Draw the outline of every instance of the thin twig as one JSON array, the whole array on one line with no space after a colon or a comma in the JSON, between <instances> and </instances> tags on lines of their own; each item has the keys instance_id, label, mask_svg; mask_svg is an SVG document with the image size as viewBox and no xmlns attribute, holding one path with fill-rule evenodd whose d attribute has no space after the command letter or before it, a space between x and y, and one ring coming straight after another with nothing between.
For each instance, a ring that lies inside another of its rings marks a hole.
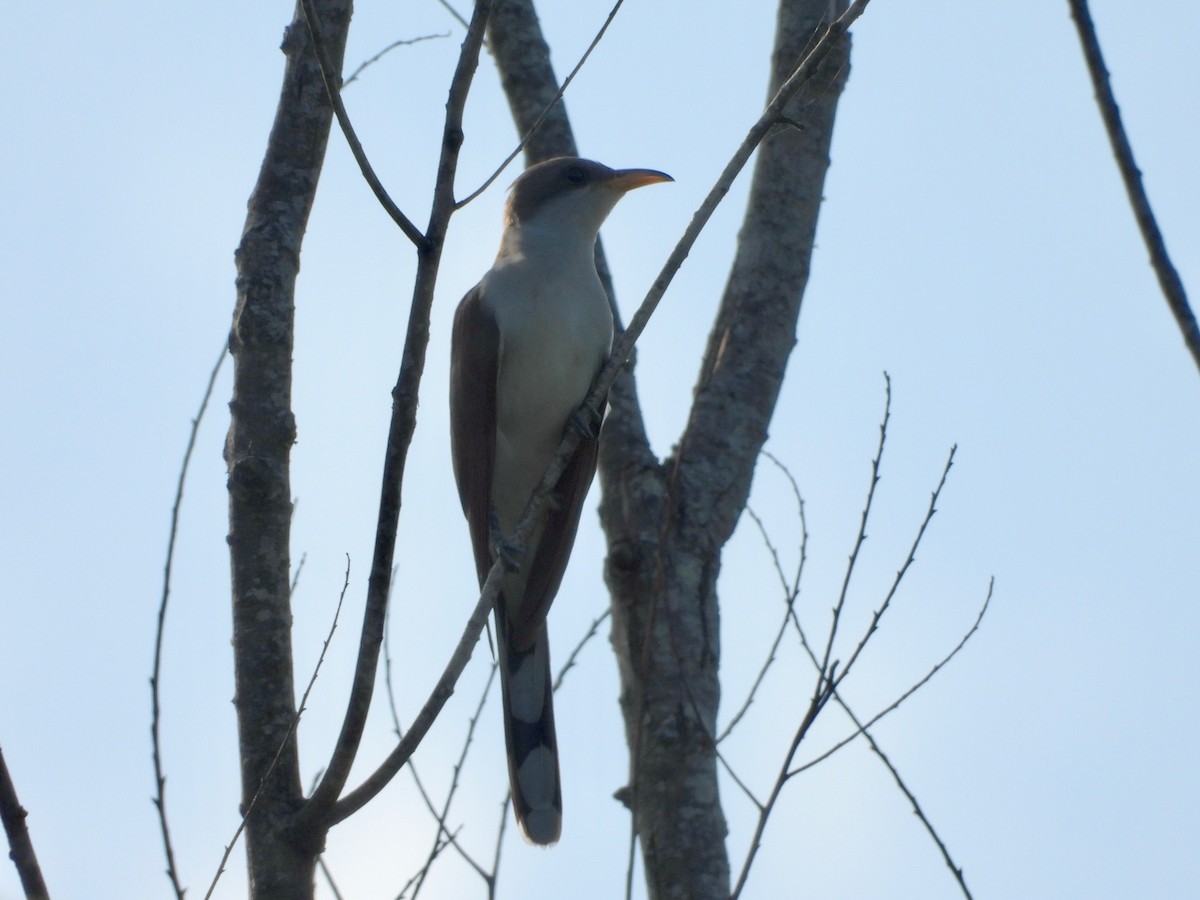
<instances>
[{"instance_id":1,"label":"thin twig","mask_svg":"<svg viewBox=\"0 0 1200 900\"><path fill-rule=\"evenodd\" d=\"M27 812L21 805L12 778L0 749L0 815L10 849L10 856L15 866L27 900L49 900L49 895L26 824Z\"/></svg>"},{"instance_id":2,"label":"thin twig","mask_svg":"<svg viewBox=\"0 0 1200 900\"><path fill-rule=\"evenodd\" d=\"M908 787L896 768L868 730L867 726L860 724L854 714L838 695L834 694L837 702L856 725L861 733L868 742L872 750L887 768L901 791L909 801L915 814L920 820L937 846L947 866L954 875L964 895L968 900L972 900L972 896L966 884L962 867L955 863L942 839L923 811L916 797Z\"/></svg>"},{"instance_id":3,"label":"thin twig","mask_svg":"<svg viewBox=\"0 0 1200 900\"><path fill-rule=\"evenodd\" d=\"M1200 368L1200 327L1190 305L1181 279L1171 260L1144 187L1110 82L1109 76L1086 0L1067 0L1076 25L1097 102L1128 197L1162 291L1196 365Z\"/></svg>"},{"instance_id":4,"label":"thin twig","mask_svg":"<svg viewBox=\"0 0 1200 900\"><path fill-rule=\"evenodd\" d=\"M390 197L375 173L354 130L340 96L339 77L324 45L321 25L314 0L300 0L305 16L315 52L326 88L328 98L348 144L364 178L385 210L397 225L419 250L427 249L428 239L405 215Z\"/></svg>"},{"instance_id":5,"label":"thin twig","mask_svg":"<svg viewBox=\"0 0 1200 900\"><path fill-rule=\"evenodd\" d=\"M585 63L602 38L625 0L616 0L606 19L572 70L563 81L553 99L548 103L517 145L494 172L476 189L454 205L456 209L462 208L483 193L502 173L507 167L522 151L539 127L563 96L567 88Z\"/></svg>"},{"instance_id":6,"label":"thin twig","mask_svg":"<svg viewBox=\"0 0 1200 900\"><path fill-rule=\"evenodd\" d=\"M401 46L409 46L429 40L450 37L450 32L434 34L422 35L414 38L397 40L388 45L377 53L360 64L351 75L343 80L341 87L342 92L359 78L360 74L371 65L379 61L384 55Z\"/></svg>"},{"instance_id":7,"label":"thin twig","mask_svg":"<svg viewBox=\"0 0 1200 900\"><path fill-rule=\"evenodd\" d=\"M799 594L800 583L807 555L807 540L808 536L803 501L797 483L786 466L770 453L763 451L764 455L783 473L790 483L797 503L801 534L798 565L790 584L784 572L778 550L771 539L764 522L749 505L745 509L756 526L771 557L773 565L785 596L785 612L783 621L772 643L765 660L743 704L731 718L725 728L716 738L717 745L728 737L748 711L758 690L765 678L768 670L774 661L789 621L796 620L795 604ZM743 785L743 789L753 798L752 794ZM737 779L730 768L730 775Z\"/></svg>"},{"instance_id":8,"label":"thin twig","mask_svg":"<svg viewBox=\"0 0 1200 900\"><path fill-rule=\"evenodd\" d=\"M844 608L851 579L856 567L858 556L867 536L866 530L872 506L876 488L880 479L880 467L886 441L892 397L890 375L884 372L886 394L884 415L879 429L880 435L876 454L872 460L872 475L867 497L863 508L858 532L845 573L840 593L833 611L832 623L828 633L826 645L818 671L819 684L828 678L833 647L837 633L841 615Z\"/></svg>"},{"instance_id":9,"label":"thin twig","mask_svg":"<svg viewBox=\"0 0 1200 900\"><path fill-rule=\"evenodd\" d=\"M444 846L445 841L454 841L455 834L446 827L446 823L452 802L458 788L461 774L474 736L475 729L481 715L497 671L499 666L493 665L474 712L469 721L467 731L459 757L452 769L452 779L441 811L435 814L437 825L433 846L425 865L422 869L413 890L413 900L417 897L435 860Z\"/></svg>"},{"instance_id":10,"label":"thin twig","mask_svg":"<svg viewBox=\"0 0 1200 900\"><path fill-rule=\"evenodd\" d=\"M938 484L931 495L929 506L911 546L909 553L901 567L897 572L880 608L873 613L871 621L866 631L842 669L835 679L830 672L830 680L835 690L845 678L865 648L871 637L875 632L882 617L888 609L906 573L915 560L916 552L931 521L937 510L936 505L952 467L957 448L956 444L951 447Z\"/></svg>"},{"instance_id":11,"label":"thin twig","mask_svg":"<svg viewBox=\"0 0 1200 900\"><path fill-rule=\"evenodd\" d=\"M859 550L865 540L865 531L879 475L880 463L885 445L890 412L891 396L890 379L885 372L886 399L878 447L872 463L871 482L847 572L834 609L825 648L819 662L805 635L794 612L794 601L790 592L787 617L795 621L803 645L817 669L817 680L807 709L793 736L766 801L761 804L755 828L731 898L736 900L744 888L762 840L768 821L785 785L789 779L792 762L801 744L834 692L841 679L837 671L839 663L832 660L832 648L847 594L849 581L857 560ZM928 515L922 525L921 534L928 519ZM886 601L880 612L887 607Z\"/></svg>"},{"instance_id":12,"label":"thin twig","mask_svg":"<svg viewBox=\"0 0 1200 900\"><path fill-rule=\"evenodd\" d=\"M799 774L813 767L831 756L843 747L857 739L864 728L869 728L894 711L904 702L926 684L960 652L972 636L977 632L988 609L993 595L994 579L990 579L985 601L979 611L974 622L956 645L920 679L893 701L870 718L864 725L836 743L816 757L788 772L789 778ZM818 664L815 656L802 636L802 643L814 665Z\"/></svg>"},{"instance_id":13,"label":"thin twig","mask_svg":"<svg viewBox=\"0 0 1200 900\"><path fill-rule=\"evenodd\" d=\"M611 615L611 609L607 608L594 619L587 630L574 647L561 667L552 687L553 692L557 693L561 686L568 672L575 666L577 658L586 645L595 637L601 624Z\"/></svg>"},{"instance_id":14,"label":"thin twig","mask_svg":"<svg viewBox=\"0 0 1200 900\"><path fill-rule=\"evenodd\" d=\"M403 737L403 730L400 722L392 672L392 660L390 652L390 628L385 628L383 651L385 672L384 677L389 709L393 723L393 730L398 741ZM438 813L414 763L410 759L408 770L429 813L437 821ZM451 837L451 842L459 854L486 882L490 882L491 877L457 841ZM493 678L490 674L481 701L487 696ZM493 675L497 666L493 662L492 671Z\"/></svg>"},{"instance_id":15,"label":"thin twig","mask_svg":"<svg viewBox=\"0 0 1200 900\"><path fill-rule=\"evenodd\" d=\"M498 558L487 577L476 605L465 625L459 641L436 684L407 731L389 755L362 784L342 797L329 814L330 824L336 824L351 815L372 799L407 762L436 719L441 709L452 694L458 679L470 658L474 647L481 635L488 615L494 604L505 569L504 562Z\"/></svg>"},{"instance_id":16,"label":"thin twig","mask_svg":"<svg viewBox=\"0 0 1200 900\"><path fill-rule=\"evenodd\" d=\"M306 562L306 552L301 554L301 557L293 574L289 589L289 597L294 597L302 571ZM296 505L294 501L293 511Z\"/></svg>"},{"instance_id":17,"label":"thin twig","mask_svg":"<svg viewBox=\"0 0 1200 900\"><path fill-rule=\"evenodd\" d=\"M807 557L807 549L808 535L804 501L797 482L789 468L769 451L763 450L762 454L779 469L788 481L797 505L797 515L801 530L799 549L799 557L789 593L792 605L799 594L801 580Z\"/></svg>"},{"instance_id":18,"label":"thin twig","mask_svg":"<svg viewBox=\"0 0 1200 900\"><path fill-rule=\"evenodd\" d=\"M196 415L192 420L188 438L179 473L171 515L162 589L156 625L155 645L150 682L152 698L152 718L151 725L152 753L156 790L153 800L157 813L167 867L166 872L177 900L183 900L185 889L182 885L174 855L166 811L164 770L160 737L161 713L159 692L163 642L180 513L186 477L196 442L198 431L210 401L219 372L228 354L228 346L226 340L211 371Z\"/></svg>"},{"instance_id":19,"label":"thin twig","mask_svg":"<svg viewBox=\"0 0 1200 900\"><path fill-rule=\"evenodd\" d=\"M488 882L488 900L494 900L497 887L504 836L507 828L509 816L510 797L507 793L500 805L500 819L497 830L497 834L493 857L492 877Z\"/></svg>"},{"instance_id":20,"label":"thin twig","mask_svg":"<svg viewBox=\"0 0 1200 900\"><path fill-rule=\"evenodd\" d=\"M749 710L757 692L765 678L769 669L776 659L779 647L790 620L794 596L789 590L787 608L782 622L773 640L763 663L743 703L733 715L724 729L717 736L715 741L718 745L729 736ZM777 572L787 590L786 578L780 566L778 556L762 521L748 505L746 511L754 522L773 557Z\"/></svg>"},{"instance_id":21,"label":"thin twig","mask_svg":"<svg viewBox=\"0 0 1200 900\"><path fill-rule=\"evenodd\" d=\"M345 900L333 878L332 874L322 856L317 857L317 864L336 900Z\"/></svg>"},{"instance_id":22,"label":"thin twig","mask_svg":"<svg viewBox=\"0 0 1200 900\"><path fill-rule=\"evenodd\" d=\"M446 0L437 0L465 29L469 27L467 20Z\"/></svg>"},{"instance_id":23,"label":"thin twig","mask_svg":"<svg viewBox=\"0 0 1200 900\"><path fill-rule=\"evenodd\" d=\"M347 553L343 585L341 589L329 631L326 637L311 676L303 693L297 710L270 764L264 773L250 801L246 806L238 826L232 838L226 847L214 876L205 895L205 900L209 900L213 893L231 854L246 824L265 785L272 773L307 707L307 701L317 679L328 649L335 633L350 579L350 558Z\"/></svg>"}]
</instances>

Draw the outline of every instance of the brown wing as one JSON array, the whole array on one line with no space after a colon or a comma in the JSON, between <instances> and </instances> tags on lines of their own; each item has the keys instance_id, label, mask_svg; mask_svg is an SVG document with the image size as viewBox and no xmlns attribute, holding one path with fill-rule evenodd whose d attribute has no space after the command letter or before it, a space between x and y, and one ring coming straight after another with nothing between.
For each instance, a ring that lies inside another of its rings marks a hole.
<instances>
[{"instance_id":1,"label":"brown wing","mask_svg":"<svg viewBox=\"0 0 1200 900\"><path fill-rule=\"evenodd\" d=\"M482 289L478 284L461 301L455 313L452 333L450 378L451 446L454 471L464 513L467 517L479 581L482 586L492 563L490 540L491 488L495 449L495 422L499 334L494 318L482 302Z\"/></svg>"},{"instance_id":2,"label":"brown wing","mask_svg":"<svg viewBox=\"0 0 1200 900\"><path fill-rule=\"evenodd\" d=\"M519 650L527 650L535 641L561 583L575 539L583 506L597 466L598 440L585 437L558 481L540 541L531 555L529 576L522 605L524 617L511 623L510 643Z\"/></svg>"}]
</instances>

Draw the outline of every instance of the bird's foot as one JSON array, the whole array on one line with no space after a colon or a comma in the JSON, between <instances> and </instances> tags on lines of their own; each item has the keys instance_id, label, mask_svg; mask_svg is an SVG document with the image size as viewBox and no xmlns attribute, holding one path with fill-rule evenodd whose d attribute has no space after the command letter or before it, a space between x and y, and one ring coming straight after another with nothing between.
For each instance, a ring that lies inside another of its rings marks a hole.
<instances>
[{"instance_id":1,"label":"bird's foot","mask_svg":"<svg viewBox=\"0 0 1200 900\"><path fill-rule=\"evenodd\" d=\"M589 406L583 404L572 412L568 420L569 426L578 432L583 438L591 440L598 440L600 435L602 420L602 416Z\"/></svg>"},{"instance_id":2,"label":"bird's foot","mask_svg":"<svg viewBox=\"0 0 1200 900\"><path fill-rule=\"evenodd\" d=\"M519 570L524 553L521 547L503 537L497 525L493 522L491 537L491 549L493 557L500 560L507 572L513 573Z\"/></svg>"}]
</instances>

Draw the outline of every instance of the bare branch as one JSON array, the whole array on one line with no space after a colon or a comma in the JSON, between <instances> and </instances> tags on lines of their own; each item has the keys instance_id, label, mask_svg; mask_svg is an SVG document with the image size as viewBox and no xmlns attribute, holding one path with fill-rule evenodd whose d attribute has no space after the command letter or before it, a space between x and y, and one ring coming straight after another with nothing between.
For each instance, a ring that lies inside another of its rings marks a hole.
<instances>
[{"instance_id":1,"label":"bare branch","mask_svg":"<svg viewBox=\"0 0 1200 900\"><path fill-rule=\"evenodd\" d=\"M380 51L360 64L349 77L343 80L341 90L343 91L351 84L356 81L364 70L378 61L385 55L391 51L402 46L409 46L432 39L449 38L450 32L434 34L422 35L414 38L397 40L386 46Z\"/></svg>"},{"instance_id":2,"label":"bare branch","mask_svg":"<svg viewBox=\"0 0 1200 900\"><path fill-rule=\"evenodd\" d=\"M437 0L457 21L464 29L469 27L467 20L446 0Z\"/></svg>"},{"instance_id":3,"label":"bare branch","mask_svg":"<svg viewBox=\"0 0 1200 900\"><path fill-rule=\"evenodd\" d=\"M400 722L392 675L392 661L390 651L390 627L385 630L383 650L385 673L385 684L390 714L393 722L393 729L398 741L404 736ZM438 813L414 763L410 760L408 769L427 809L434 819L438 820ZM446 832L458 853L486 882L491 883L492 875L484 870L464 848L451 836ZM488 694L493 679L490 675L480 701L481 705ZM493 663L493 674L497 664Z\"/></svg>"},{"instance_id":4,"label":"bare branch","mask_svg":"<svg viewBox=\"0 0 1200 900\"><path fill-rule=\"evenodd\" d=\"M804 501L797 483L789 468L770 452L765 450L761 451L783 474L788 481L796 501L798 518L801 530L799 549L799 556L789 595L798 595L803 571L807 557L807 547L808 535Z\"/></svg>"},{"instance_id":5,"label":"bare branch","mask_svg":"<svg viewBox=\"0 0 1200 900\"><path fill-rule=\"evenodd\" d=\"M833 610L833 616L823 656L818 671L819 680L818 689L829 675L832 650L838 629L841 614L844 608L849 586L861 548L867 536L866 530L876 488L880 478L880 466L886 442L887 428L890 418L890 409L892 396L890 376L884 371L886 398L883 419L880 425L880 435L877 452L872 461L872 476L866 500L862 512L859 530L849 560L838 599Z\"/></svg>"},{"instance_id":6,"label":"bare branch","mask_svg":"<svg viewBox=\"0 0 1200 900\"><path fill-rule=\"evenodd\" d=\"M1068 0L1072 16L1075 21L1087 66L1100 110L1127 194L1162 291L1196 365L1200 368L1200 331L1181 279L1171 260L1144 187L1110 82L1108 73L1086 0Z\"/></svg>"},{"instance_id":7,"label":"bare branch","mask_svg":"<svg viewBox=\"0 0 1200 900\"><path fill-rule=\"evenodd\" d=\"M353 809L346 802L338 803L358 750L373 692L393 565L405 464L416 422L416 410L429 336L430 311L447 227L454 208L453 185L462 139L462 117L492 1L477 0L449 92L433 201L426 241L420 252L400 370L393 394L393 409L385 455L375 543L357 661L343 725L323 779L299 815L302 828L337 822ZM447 693L438 701L432 698L428 709L441 707L470 654L471 641L450 681L440 683ZM418 740L425 732L411 730L406 737ZM370 797L382 787L382 783L371 782ZM399 770L397 764L384 779L383 784ZM368 794L357 794L357 799L364 803ZM404 761L394 752L393 764ZM411 747L400 754L406 760Z\"/></svg>"},{"instance_id":8,"label":"bare branch","mask_svg":"<svg viewBox=\"0 0 1200 900\"><path fill-rule=\"evenodd\" d=\"M382 206L397 225L420 251L427 249L427 238L404 214L390 197L375 173L351 124L340 95L341 89L339 73L329 57L323 41L321 25L314 0L300 0L305 16L330 103L353 155L365 179Z\"/></svg>"},{"instance_id":9,"label":"bare branch","mask_svg":"<svg viewBox=\"0 0 1200 900\"><path fill-rule=\"evenodd\" d=\"M372 799L391 779L408 760L432 725L441 709L452 694L458 679L470 658L497 595L504 568L503 562L498 559L490 571L478 601L464 628L463 633L441 676L407 732L380 766L358 787L341 798L329 814L332 825L351 815Z\"/></svg>"},{"instance_id":10,"label":"bare branch","mask_svg":"<svg viewBox=\"0 0 1200 900\"><path fill-rule=\"evenodd\" d=\"M973 624L954 647L920 679L891 703L878 712L863 725L816 757L788 772L789 778L799 774L823 761L854 740L867 728L871 727L898 707L927 683L961 651L967 642L977 632L993 597L994 579L991 578L985 599ZM818 664L815 656L802 637L802 642L814 665Z\"/></svg>"},{"instance_id":11,"label":"bare branch","mask_svg":"<svg viewBox=\"0 0 1200 900\"><path fill-rule=\"evenodd\" d=\"M0 749L0 813L10 850L10 856L17 870L27 900L49 900L49 893L39 866L26 823L27 813L20 803L7 765Z\"/></svg>"},{"instance_id":12,"label":"bare branch","mask_svg":"<svg viewBox=\"0 0 1200 900\"><path fill-rule=\"evenodd\" d=\"M302 571L306 562L307 553L302 553L292 577L289 589L289 597L294 597ZM297 504L293 502L293 510Z\"/></svg>"},{"instance_id":13,"label":"bare branch","mask_svg":"<svg viewBox=\"0 0 1200 900\"><path fill-rule=\"evenodd\" d=\"M350 570L350 558L347 553L343 585L341 589L331 625L308 683L303 693L295 715L287 732L280 742L279 747L270 765L264 773L254 794L244 808L242 818L230 842L226 847L214 876L205 895L205 900L211 897L233 850L265 786L297 727L301 718L307 707L307 702L316 680L337 627L344 599L349 586Z\"/></svg>"},{"instance_id":14,"label":"bare branch","mask_svg":"<svg viewBox=\"0 0 1200 900\"><path fill-rule=\"evenodd\" d=\"M771 539L763 521L749 505L745 509L756 526L771 557L773 565L784 592L786 609L782 623L772 643L762 667L742 705L716 739L718 745L731 733L748 711L758 690L775 658L789 620L799 625L795 612L795 603L799 595L800 582L807 557L807 543L808 535L803 500L796 482L789 469L768 451L762 451L764 455L782 472L789 482L796 500L801 533L798 564L790 584L784 572L778 551ZM742 784L744 791L758 804L752 793ZM726 766L731 776L736 777L730 768Z\"/></svg>"},{"instance_id":15,"label":"bare branch","mask_svg":"<svg viewBox=\"0 0 1200 900\"><path fill-rule=\"evenodd\" d=\"M506 793L505 799L500 803L500 818L497 830L497 834L493 857L492 876L488 883L488 900L494 900L499 876L499 869L504 837L509 819L510 796Z\"/></svg>"},{"instance_id":16,"label":"bare branch","mask_svg":"<svg viewBox=\"0 0 1200 900\"><path fill-rule=\"evenodd\" d=\"M927 528L936 511L936 504L944 487L956 453L957 445L953 445L950 451L938 484L932 493L928 510L919 528L908 555L895 577L879 609L874 612L869 626L840 673L836 678L829 671L829 679L836 690L849 672L878 627L878 623L889 607L906 572L915 560L915 555Z\"/></svg>"},{"instance_id":17,"label":"bare branch","mask_svg":"<svg viewBox=\"0 0 1200 900\"><path fill-rule=\"evenodd\" d=\"M182 886L174 856L165 806L165 781L160 738L161 713L159 692L163 641L180 512L185 482L200 425L212 395L218 374L228 354L227 342L222 345L219 356L211 371L196 415L192 421L178 479L172 508L162 590L157 619L154 654L150 682L152 698L151 723L152 753L156 790L153 800L157 813L167 866L166 872L178 900L183 900L185 890Z\"/></svg>"},{"instance_id":18,"label":"bare branch","mask_svg":"<svg viewBox=\"0 0 1200 900\"><path fill-rule=\"evenodd\" d=\"M611 609L606 609L593 620L589 627L568 656L553 683L552 690L556 693L560 688L567 674L574 666L579 655L584 648L596 635L599 627L611 614Z\"/></svg>"},{"instance_id":19,"label":"bare branch","mask_svg":"<svg viewBox=\"0 0 1200 900\"><path fill-rule=\"evenodd\" d=\"M968 900L972 900L972 896L965 882L962 868L956 865L944 843L920 806L918 800L905 783L898 771L865 726L860 723L846 704L835 694L836 701L858 727L861 733L869 743L872 750L888 769L899 788L909 801L914 811L939 849L947 866L954 875L964 895Z\"/></svg>"},{"instance_id":20,"label":"bare branch","mask_svg":"<svg viewBox=\"0 0 1200 900\"><path fill-rule=\"evenodd\" d=\"M493 664L473 715L470 717L467 731L459 757L453 768L451 783L440 813L435 813L437 828L429 856L416 881L412 895L415 900L435 860L447 842L453 842L457 848L456 833L452 833L445 825L453 799L458 787L461 773L474 736L475 729L487 699L492 684L498 669L498 665ZM488 881L487 877L477 865L476 870ZM470 862L470 858L463 853L464 857Z\"/></svg>"},{"instance_id":21,"label":"bare branch","mask_svg":"<svg viewBox=\"0 0 1200 900\"><path fill-rule=\"evenodd\" d=\"M844 667L838 672L838 661L831 662L832 646L845 599L849 579L865 536L865 528L875 489L879 479L879 464L886 439L886 428L890 414L890 379L887 380L887 402L881 427L879 448L872 465L872 481L855 545L831 623L825 650L819 661L797 620L796 627L803 645L818 671L817 681L809 706L793 737L778 776L766 801L761 808L757 824L736 886L730 898L738 897L746 882L768 820L785 783L799 771L791 769L791 762L811 727L830 698L837 696L836 690L861 654L888 608L906 572L915 559L916 550L936 509L936 503L950 470L956 448L952 448L938 484L933 492L929 508L921 523L911 548L879 609L874 613L867 630Z\"/></svg>"},{"instance_id":22,"label":"bare branch","mask_svg":"<svg viewBox=\"0 0 1200 900\"><path fill-rule=\"evenodd\" d=\"M767 822L788 778L788 767L800 744L812 726L828 698L831 688L827 685L822 691L814 695L785 755L783 764L766 801L761 804L758 819L736 884L730 895L730 900L737 900L745 885L764 834Z\"/></svg>"},{"instance_id":23,"label":"bare branch","mask_svg":"<svg viewBox=\"0 0 1200 900\"><path fill-rule=\"evenodd\" d=\"M333 878L332 874L323 857L317 857L317 865L325 879L336 900L345 900Z\"/></svg>"}]
</instances>

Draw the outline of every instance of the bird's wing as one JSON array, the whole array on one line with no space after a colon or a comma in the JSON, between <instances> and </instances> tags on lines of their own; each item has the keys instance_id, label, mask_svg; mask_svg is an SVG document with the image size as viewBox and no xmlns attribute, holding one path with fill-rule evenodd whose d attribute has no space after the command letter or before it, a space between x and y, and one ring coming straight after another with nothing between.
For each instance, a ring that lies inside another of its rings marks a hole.
<instances>
[{"instance_id":1,"label":"bird's wing","mask_svg":"<svg viewBox=\"0 0 1200 900\"><path fill-rule=\"evenodd\" d=\"M510 641L517 649L528 650L536 639L559 587L571 553L584 503L596 469L599 442L596 438L585 437L568 463L557 484L546 514L546 518L539 542L529 557L529 574L519 618L511 621Z\"/></svg>"},{"instance_id":2,"label":"bird's wing","mask_svg":"<svg viewBox=\"0 0 1200 900\"><path fill-rule=\"evenodd\" d=\"M484 306L482 286L478 285L467 293L456 310L452 331L450 380L451 412L451 444L454 472L464 512L468 520L479 582L483 583L492 564L490 541L491 491L495 451L495 427L499 332L493 314Z\"/></svg>"}]
</instances>

